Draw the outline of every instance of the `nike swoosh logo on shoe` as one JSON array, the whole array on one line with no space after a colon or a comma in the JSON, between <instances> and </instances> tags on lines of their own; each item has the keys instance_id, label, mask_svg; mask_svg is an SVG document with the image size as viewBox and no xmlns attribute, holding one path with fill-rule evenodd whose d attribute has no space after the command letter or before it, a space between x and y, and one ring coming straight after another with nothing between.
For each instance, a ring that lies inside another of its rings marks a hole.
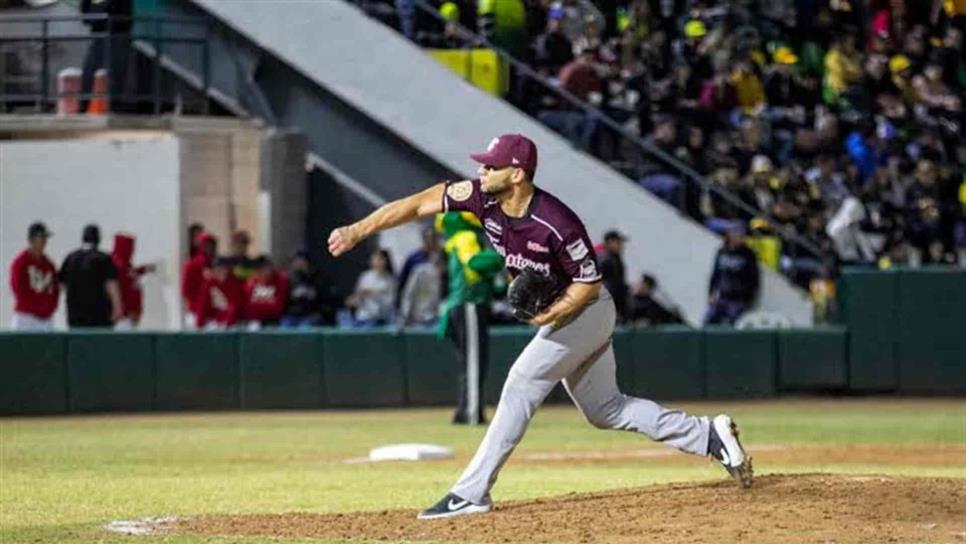
<instances>
[{"instance_id":1,"label":"nike swoosh logo on shoe","mask_svg":"<svg viewBox=\"0 0 966 544\"><path fill-rule=\"evenodd\" d=\"M469 504L469 500L464 500L457 502L451 498L447 505L448 510L451 511L457 510L464 507Z\"/></svg>"},{"instance_id":2,"label":"nike swoosh logo on shoe","mask_svg":"<svg viewBox=\"0 0 966 544\"><path fill-rule=\"evenodd\" d=\"M720 451L721 457L722 457L721 461L724 465L729 466L731 466L731 460L726 449L722 448Z\"/></svg>"}]
</instances>

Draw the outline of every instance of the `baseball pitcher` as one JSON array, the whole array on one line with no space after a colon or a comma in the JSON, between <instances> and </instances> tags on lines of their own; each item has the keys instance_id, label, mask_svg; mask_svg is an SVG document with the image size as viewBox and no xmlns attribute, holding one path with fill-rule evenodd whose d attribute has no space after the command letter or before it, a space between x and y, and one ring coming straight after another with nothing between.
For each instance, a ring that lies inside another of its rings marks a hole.
<instances>
[{"instance_id":1,"label":"baseball pitcher","mask_svg":"<svg viewBox=\"0 0 966 544\"><path fill-rule=\"evenodd\" d=\"M507 295L516 315L540 328L510 369L493 419L473 459L450 491L437 503L418 515L422 520L488 512L493 508L490 493L501 468L521 439L535 411L560 380L587 421L599 428L638 432L691 454L712 456L744 487L752 485L752 466L739 441L737 427L729 416L697 417L663 407L651 401L622 394L617 387L615 358L611 339L615 323L615 306L609 293L603 289L592 246L581 220L563 202L533 184L538 158L536 145L523 135L509 134L493 139L485 152L470 155L480 165L478 179L441 183L408 197L384 205L360 221L333 230L327 242L330 253L337 257L379 231L443 211L469 211L481 219L486 235L514 278Z\"/></svg>"}]
</instances>

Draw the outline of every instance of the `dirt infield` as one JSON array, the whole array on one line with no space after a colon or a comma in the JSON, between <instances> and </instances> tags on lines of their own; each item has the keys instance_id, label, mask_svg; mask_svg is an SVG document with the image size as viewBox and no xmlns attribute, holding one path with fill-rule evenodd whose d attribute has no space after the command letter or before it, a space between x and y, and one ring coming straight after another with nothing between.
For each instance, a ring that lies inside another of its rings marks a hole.
<instances>
[{"instance_id":1,"label":"dirt infield","mask_svg":"<svg viewBox=\"0 0 966 544\"><path fill-rule=\"evenodd\" d=\"M731 482L664 485L602 493L576 494L551 498L498 504L494 513L440 521L417 521L414 510L325 515L300 513L275 515L206 516L182 520L168 528L177 533L235 536L248 535L342 539L475 542L618 543L660 542L666 544L740 542L749 544L776 543L966 542L966 479L815 475L771 475L758 478L752 490L740 490Z\"/></svg>"}]
</instances>

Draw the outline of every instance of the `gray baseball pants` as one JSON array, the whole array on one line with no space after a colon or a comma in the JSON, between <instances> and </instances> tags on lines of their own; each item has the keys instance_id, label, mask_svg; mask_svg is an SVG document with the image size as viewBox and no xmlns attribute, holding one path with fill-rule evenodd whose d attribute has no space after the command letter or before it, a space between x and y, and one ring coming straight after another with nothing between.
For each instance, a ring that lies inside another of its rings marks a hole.
<instances>
[{"instance_id":1,"label":"gray baseball pants","mask_svg":"<svg viewBox=\"0 0 966 544\"><path fill-rule=\"evenodd\" d=\"M558 329L543 325L518 357L509 371L496 412L481 444L469 465L451 491L463 498L479 504L486 500L501 468L522 438L536 410L557 383L563 380L566 390L588 422L599 428L638 432L689 453L706 456L709 434L709 419L665 408L649 400L624 395L619 391L616 381L616 365L612 342L615 319L615 308L610 294L603 288L598 299L587 307L574 321Z\"/></svg>"}]
</instances>

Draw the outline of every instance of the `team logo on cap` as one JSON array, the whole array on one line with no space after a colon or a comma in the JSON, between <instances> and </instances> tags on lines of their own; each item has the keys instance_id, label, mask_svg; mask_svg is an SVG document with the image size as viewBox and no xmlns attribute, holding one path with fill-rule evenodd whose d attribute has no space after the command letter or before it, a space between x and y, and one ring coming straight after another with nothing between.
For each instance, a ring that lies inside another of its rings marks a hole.
<instances>
[{"instance_id":1,"label":"team logo on cap","mask_svg":"<svg viewBox=\"0 0 966 544\"><path fill-rule=\"evenodd\" d=\"M491 141L487 147L487 152L493 151L494 148L498 145L500 141L499 137L494 137Z\"/></svg>"},{"instance_id":2,"label":"team logo on cap","mask_svg":"<svg viewBox=\"0 0 966 544\"><path fill-rule=\"evenodd\" d=\"M451 184L447 187L446 192L447 196L453 200L459 202L465 201L472 195L473 189L472 182L467 180Z\"/></svg>"}]
</instances>

